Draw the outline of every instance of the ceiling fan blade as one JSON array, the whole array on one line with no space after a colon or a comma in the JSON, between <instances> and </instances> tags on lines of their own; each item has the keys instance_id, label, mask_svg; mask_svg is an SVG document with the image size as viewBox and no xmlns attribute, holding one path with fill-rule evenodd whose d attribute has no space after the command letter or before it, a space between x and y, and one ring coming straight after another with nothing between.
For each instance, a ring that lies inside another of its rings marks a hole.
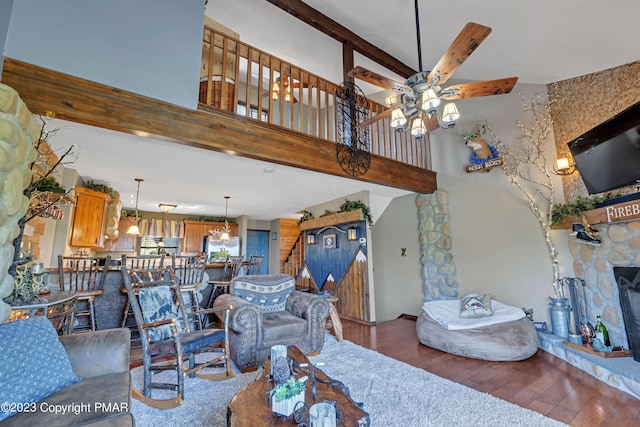
<instances>
[{"instance_id":1,"label":"ceiling fan blade","mask_svg":"<svg viewBox=\"0 0 640 427\"><path fill-rule=\"evenodd\" d=\"M400 108L404 108L409 103L401 103L401 104L393 106L389 108L362 122L358 124L358 128L363 128L372 124L383 118L391 116L393 110Z\"/></svg>"},{"instance_id":2,"label":"ceiling fan blade","mask_svg":"<svg viewBox=\"0 0 640 427\"><path fill-rule=\"evenodd\" d=\"M434 115L431 117L426 116L423 120L429 133L439 128L439 124L438 117Z\"/></svg>"},{"instance_id":3,"label":"ceiling fan blade","mask_svg":"<svg viewBox=\"0 0 640 427\"><path fill-rule=\"evenodd\" d=\"M366 69L360 66L357 66L349 72L347 76L353 77L388 90L394 90L403 93L411 94L412 90L409 86Z\"/></svg>"},{"instance_id":4,"label":"ceiling fan blade","mask_svg":"<svg viewBox=\"0 0 640 427\"><path fill-rule=\"evenodd\" d=\"M448 87L443 90L442 98L446 100L452 100L492 95L505 94L511 92L519 77L512 77L507 78L454 85Z\"/></svg>"},{"instance_id":5,"label":"ceiling fan blade","mask_svg":"<svg viewBox=\"0 0 640 427\"><path fill-rule=\"evenodd\" d=\"M468 57L486 38L492 32L491 28L476 23L468 22L429 74L426 81L431 82L436 75L440 80L436 83L440 85L447 81L458 68Z\"/></svg>"}]
</instances>

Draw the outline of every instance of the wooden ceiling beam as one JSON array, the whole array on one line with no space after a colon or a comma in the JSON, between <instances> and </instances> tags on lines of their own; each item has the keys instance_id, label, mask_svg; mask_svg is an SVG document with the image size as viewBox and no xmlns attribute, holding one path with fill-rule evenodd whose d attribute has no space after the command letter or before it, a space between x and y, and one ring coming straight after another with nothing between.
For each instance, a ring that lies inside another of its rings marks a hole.
<instances>
[{"instance_id":1,"label":"wooden ceiling beam","mask_svg":"<svg viewBox=\"0 0 640 427\"><path fill-rule=\"evenodd\" d=\"M180 144L299 168L408 190L420 193L431 193L437 189L435 172L371 154L371 166L365 175L354 178L344 172L337 162L335 143L329 141L248 118L202 104L196 111L50 70L5 57L1 82L17 91L24 102L32 113L138 135L144 135Z\"/></svg>"},{"instance_id":2,"label":"wooden ceiling beam","mask_svg":"<svg viewBox=\"0 0 640 427\"><path fill-rule=\"evenodd\" d=\"M338 41L343 44L349 42L357 52L401 76L406 78L418 72L379 48L360 37L335 21L299 0L266 0L270 3Z\"/></svg>"}]
</instances>

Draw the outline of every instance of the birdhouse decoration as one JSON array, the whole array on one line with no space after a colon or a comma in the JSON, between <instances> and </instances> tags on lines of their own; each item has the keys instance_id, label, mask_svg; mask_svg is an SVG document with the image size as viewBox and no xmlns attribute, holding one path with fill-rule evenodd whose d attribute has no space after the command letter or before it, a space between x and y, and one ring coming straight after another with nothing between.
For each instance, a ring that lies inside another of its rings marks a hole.
<instances>
[{"instance_id":1,"label":"birdhouse decoration","mask_svg":"<svg viewBox=\"0 0 640 427\"><path fill-rule=\"evenodd\" d=\"M499 154L496 148L488 143L483 136L484 132L470 132L465 137L465 143L473 150L469 160L472 162L464 167L467 173L483 171L481 172L488 172L494 168L504 164L504 159Z\"/></svg>"}]
</instances>

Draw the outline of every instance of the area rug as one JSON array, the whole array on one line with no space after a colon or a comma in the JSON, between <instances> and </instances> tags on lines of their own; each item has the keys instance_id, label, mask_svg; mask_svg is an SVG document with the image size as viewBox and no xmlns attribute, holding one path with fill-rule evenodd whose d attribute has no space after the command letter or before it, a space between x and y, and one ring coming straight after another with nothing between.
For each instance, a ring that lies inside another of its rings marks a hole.
<instances>
[{"instance_id":1,"label":"area rug","mask_svg":"<svg viewBox=\"0 0 640 427\"><path fill-rule=\"evenodd\" d=\"M333 336L327 335L321 355L310 358L314 364L325 363L320 368L328 375L343 382L349 389L354 400L364 404L363 409L370 414L371 426L493 426L542 426L557 427L566 425L535 412L431 374L423 370L395 360L347 341L337 342ZM185 387L185 403L180 407L169 410L156 410L136 401L132 402L132 411L137 426L207 425L217 427L226 426L226 406L235 393L255 379L258 372L238 374L231 380L216 382L197 379L187 379ZM142 381L142 368L137 368L132 371L134 385L140 389ZM154 397L159 397L162 391L154 392Z\"/></svg>"}]
</instances>

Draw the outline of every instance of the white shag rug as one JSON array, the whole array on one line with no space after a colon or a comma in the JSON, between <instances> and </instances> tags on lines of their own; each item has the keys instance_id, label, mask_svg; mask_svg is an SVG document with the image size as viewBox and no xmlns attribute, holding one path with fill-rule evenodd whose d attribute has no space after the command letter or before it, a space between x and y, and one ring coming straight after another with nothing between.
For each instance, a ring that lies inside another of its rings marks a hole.
<instances>
[{"instance_id":1,"label":"white shag rug","mask_svg":"<svg viewBox=\"0 0 640 427\"><path fill-rule=\"evenodd\" d=\"M405 427L450 426L470 426L513 427L518 426L557 427L566 425L538 413L453 382L346 341L337 342L332 335L327 335L322 353L310 359L314 363L325 363L320 368L329 376L342 382L349 388L353 401L365 403L363 409L370 414L371 426L401 426ZM187 378L185 385L185 403L180 407L165 411L151 408L136 400L132 400L132 411L137 427L187 425L226 426L227 405L235 393L255 379L259 372L240 374L236 373L234 379L218 382ZM135 368L132 372L134 387L142 389L142 368ZM153 390L153 396L158 399L165 392Z\"/></svg>"}]
</instances>

